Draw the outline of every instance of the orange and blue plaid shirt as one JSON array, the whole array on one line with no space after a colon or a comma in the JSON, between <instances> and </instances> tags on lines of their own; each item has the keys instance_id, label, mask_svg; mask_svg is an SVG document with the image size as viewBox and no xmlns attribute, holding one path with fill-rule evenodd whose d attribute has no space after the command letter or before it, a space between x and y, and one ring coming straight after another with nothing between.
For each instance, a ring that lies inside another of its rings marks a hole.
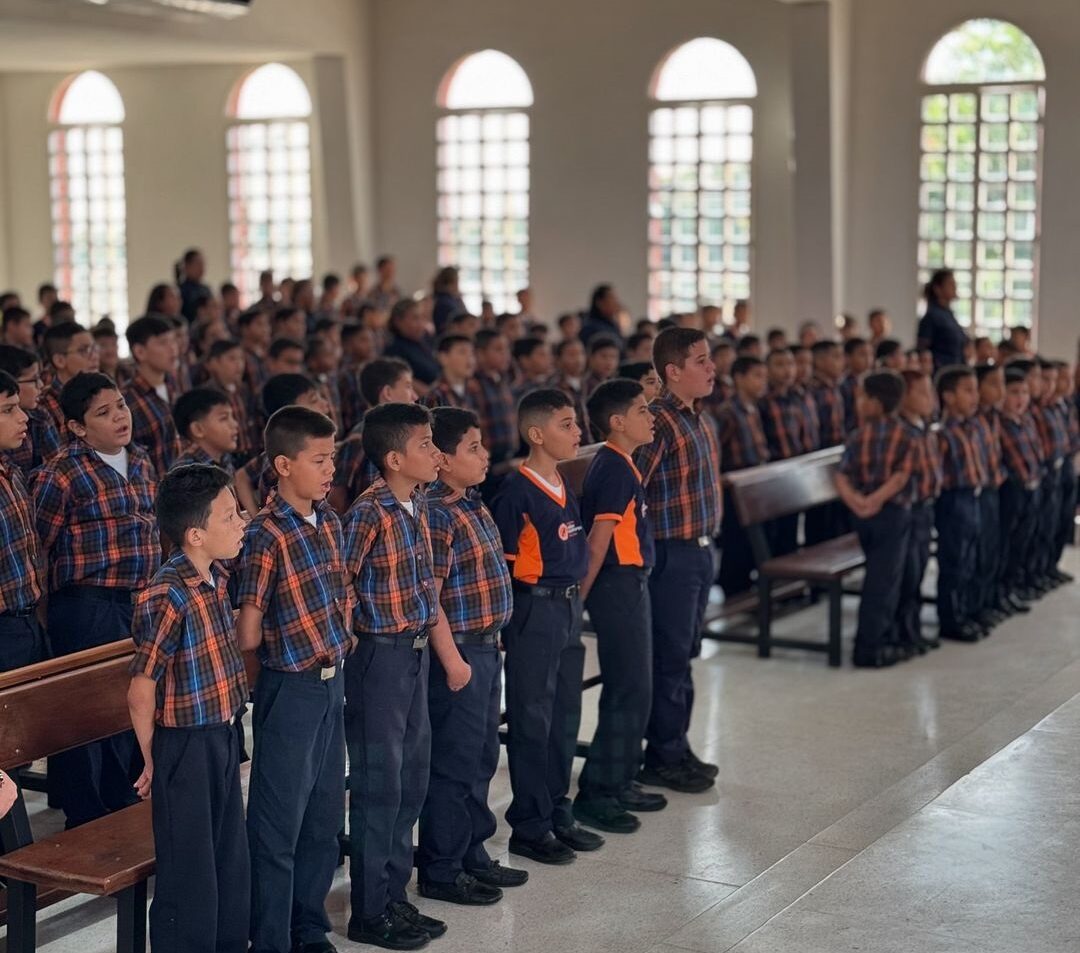
<instances>
[{"instance_id":1,"label":"orange and blue plaid shirt","mask_svg":"<svg viewBox=\"0 0 1080 953\"><path fill-rule=\"evenodd\" d=\"M1002 413L1000 431L1002 460L1008 477L1020 482L1028 489L1036 489L1041 479L1043 464L1042 454L1043 450L1034 419L1030 413L1026 412L1017 419Z\"/></svg>"},{"instance_id":2,"label":"orange and blue plaid shirt","mask_svg":"<svg viewBox=\"0 0 1080 953\"><path fill-rule=\"evenodd\" d=\"M697 407L688 407L672 394L666 393L649 405L654 415L654 441L637 450L634 459L645 484L655 538L659 540L692 540L716 536L720 528L722 509L722 494L720 481L721 455L712 417Z\"/></svg>"},{"instance_id":3,"label":"orange and blue plaid shirt","mask_svg":"<svg viewBox=\"0 0 1080 953\"><path fill-rule=\"evenodd\" d=\"M62 449L63 442L48 412L39 407L26 412L28 417L28 429L21 445L14 450L6 451L3 455L6 460L20 470L25 478L29 478L32 472Z\"/></svg>"},{"instance_id":4,"label":"orange and blue plaid shirt","mask_svg":"<svg viewBox=\"0 0 1080 953\"><path fill-rule=\"evenodd\" d=\"M850 480L854 489L863 494L872 494L899 472L912 476L917 474L916 469L921 452L912 440L909 429L894 415L865 422L848 436L838 470ZM917 479L909 479L901 490L889 502L902 506L910 506L918 492Z\"/></svg>"},{"instance_id":5,"label":"orange and blue plaid shirt","mask_svg":"<svg viewBox=\"0 0 1080 953\"><path fill-rule=\"evenodd\" d=\"M56 455L36 472L33 484L37 528L49 572L49 591L55 591L69 585L93 585L111 588L136 590L144 588L160 564L161 549L154 505L158 479L147 454L133 443L127 447L128 473L125 479L83 440L73 437L63 452Z\"/></svg>"},{"instance_id":6,"label":"orange and blue plaid shirt","mask_svg":"<svg viewBox=\"0 0 1080 953\"><path fill-rule=\"evenodd\" d=\"M243 466L242 470L250 480L256 499L260 507L264 506L268 503L270 495L277 486L278 482L277 472L270 465L264 452L260 452Z\"/></svg>"},{"instance_id":7,"label":"orange and blue plaid shirt","mask_svg":"<svg viewBox=\"0 0 1080 953\"><path fill-rule=\"evenodd\" d=\"M354 365L343 368L339 373L337 382L341 408L341 432L348 434L362 419L368 405L361 394L359 381L361 365Z\"/></svg>"},{"instance_id":8,"label":"orange and blue plaid shirt","mask_svg":"<svg viewBox=\"0 0 1080 953\"><path fill-rule=\"evenodd\" d=\"M844 398L838 385L829 382L819 376L815 376L811 381L809 391L814 400L819 426L819 446L825 448L844 444L847 432L845 420Z\"/></svg>"},{"instance_id":9,"label":"orange and blue plaid shirt","mask_svg":"<svg viewBox=\"0 0 1080 953\"><path fill-rule=\"evenodd\" d=\"M983 471L986 478L985 486L995 487L1004 482L1005 476L1001 448L1001 413L994 407L980 407L973 419L973 431L981 457Z\"/></svg>"},{"instance_id":10,"label":"orange and blue plaid shirt","mask_svg":"<svg viewBox=\"0 0 1080 953\"><path fill-rule=\"evenodd\" d=\"M509 571L504 557L500 537L492 516L476 491L460 492L437 480L426 488L434 579L443 581L440 601L452 632L456 634L487 634L500 631L509 621L513 608L513 596Z\"/></svg>"},{"instance_id":11,"label":"orange and blue plaid shirt","mask_svg":"<svg viewBox=\"0 0 1080 953\"><path fill-rule=\"evenodd\" d=\"M943 473L942 490L973 489L987 485L988 478L983 466L982 455L979 448L979 438L975 431L976 425L973 418L963 419L947 414L943 419L938 434L938 443L941 454Z\"/></svg>"},{"instance_id":12,"label":"orange and blue plaid shirt","mask_svg":"<svg viewBox=\"0 0 1080 953\"><path fill-rule=\"evenodd\" d=\"M362 419L347 437L337 445L333 486L345 489L348 505L352 504L380 475L373 461L369 460L364 452L362 439L363 429Z\"/></svg>"},{"instance_id":13,"label":"orange and blue plaid shirt","mask_svg":"<svg viewBox=\"0 0 1080 953\"><path fill-rule=\"evenodd\" d=\"M722 471L731 472L768 463L770 455L758 407L752 402L745 402L736 396L724 403L717 413Z\"/></svg>"},{"instance_id":14,"label":"orange and blue plaid shirt","mask_svg":"<svg viewBox=\"0 0 1080 953\"><path fill-rule=\"evenodd\" d=\"M172 416L171 406L177 395L174 383L167 378L165 384L169 399L164 401L154 388L139 373L123 390L123 395L132 415L132 442L143 448L149 455L159 478L163 476L171 467L182 451L181 441Z\"/></svg>"},{"instance_id":15,"label":"orange and blue plaid shirt","mask_svg":"<svg viewBox=\"0 0 1080 953\"><path fill-rule=\"evenodd\" d=\"M262 639L257 654L265 667L279 671L297 671L335 665L345 657L351 644L348 623L351 608L345 579L344 550L341 521L325 501L313 503L317 526L312 525L275 491L246 530L236 602L241 606L249 604L262 612Z\"/></svg>"},{"instance_id":16,"label":"orange and blue plaid shirt","mask_svg":"<svg viewBox=\"0 0 1080 953\"><path fill-rule=\"evenodd\" d=\"M0 577L0 613L25 611L35 606L41 598L42 589L38 566L38 536L34 524L33 507L19 470L10 464L0 463Z\"/></svg>"},{"instance_id":17,"label":"orange and blue plaid shirt","mask_svg":"<svg viewBox=\"0 0 1080 953\"><path fill-rule=\"evenodd\" d=\"M211 726L229 721L244 704L249 694L244 662L236 640L234 618L227 590L228 572L217 562L212 566L213 585L206 581L181 549L164 562L145 590L136 596L132 632L136 648L128 671L133 675L145 675L157 683L156 724L176 728Z\"/></svg>"},{"instance_id":18,"label":"orange and blue plaid shirt","mask_svg":"<svg viewBox=\"0 0 1080 953\"><path fill-rule=\"evenodd\" d=\"M214 459L201 447L195 444L190 444L172 466L176 467L190 464L213 465L223 470L231 476L235 475L235 468L231 458L227 455L220 459Z\"/></svg>"},{"instance_id":19,"label":"orange and blue plaid shirt","mask_svg":"<svg viewBox=\"0 0 1080 953\"><path fill-rule=\"evenodd\" d=\"M807 405L801 394L793 388L785 394L771 392L760 400L759 404L764 430L772 459L780 461L815 450L815 427L808 415Z\"/></svg>"},{"instance_id":20,"label":"orange and blue plaid shirt","mask_svg":"<svg viewBox=\"0 0 1080 953\"><path fill-rule=\"evenodd\" d=\"M856 393L858 385L858 377L849 373L842 378L838 385L843 411L844 430L845 436L853 430L858 424L856 402Z\"/></svg>"},{"instance_id":21,"label":"orange and blue plaid shirt","mask_svg":"<svg viewBox=\"0 0 1080 953\"><path fill-rule=\"evenodd\" d=\"M386 635L418 633L429 629L436 621L439 607L434 579L432 549L426 497L418 487L411 494L414 515L410 515L393 494L381 476L355 502L345 516L344 525L348 542L345 560L354 591L353 628L356 632Z\"/></svg>"},{"instance_id":22,"label":"orange and blue plaid shirt","mask_svg":"<svg viewBox=\"0 0 1080 953\"><path fill-rule=\"evenodd\" d=\"M468 393L472 399L480 418L484 444L490 454L492 463L501 463L513 458L519 447L520 439L518 432L516 404L508 374L496 378L479 370L469 382Z\"/></svg>"},{"instance_id":23,"label":"orange and blue plaid shirt","mask_svg":"<svg viewBox=\"0 0 1080 953\"><path fill-rule=\"evenodd\" d=\"M63 443L67 441L69 432L66 426L65 416L60 403L60 396L63 386L55 375L41 393L39 400L38 408L49 415Z\"/></svg>"},{"instance_id":24,"label":"orange and blue plaid shirt","mask_svg":"<svg viewBox=\"0 0 1080 953\"><path fill-rule=\"evenodd\" d=\"M466 385L460 393L441 375L432 385L420 402L428 408L449 407L479 412L475 392L470 390Z\"/></svg>"},{"instance_id":25,"label":"orange and blue plaid shirt","mask_svg":"<svg viewBox=\"0 0 1080 953\"><path fill-rule=\"evenodd\" d=\"M269 379L270 375L266 365L266 359L244 347L245 368L244 375L244 381L250 393L261 399L262 388Z\"/></svg>"},{"instance_id":26,"label":"orange and blue plaid shirt","mask_svg":"<svg viewBox=\"0 0 1080 953\"><path fill-rule=\"evenodd\" d=\"M205 385L224 394L228 399L239 429L236 453L244 460L262 449L263 439L261 421L258 415L254 413L251 395L243 383L232 388L222 387L211 380Z\"/></svg>"},{"instance_id":27,"label":"orange and blue plaid shirt","mask_svg":"<svg viewBox=\"0 0 1080 953\"><path fill-rule=\"evenodd\" d=\"M1069 431L1068 418L1062 414L1054 402L1038 403L1032 401L1030 412L1035 422L1042 445L1044 459L1048 465L1054 466L1068 454L1071 442Z\"/></svg>"},{"instance_id":28,"label":"orange and blue plaid shirt","mask_svg":"<svg viewBox=\"0 0 1080 953\"><path fill-rule=\"evenodd\" d=\"M922 423L902 417L901 422L905 427L912 442L914 452L912 470L915 486L914 502L932 501L940 495L943 477L941 461L937 435Z\"/></svg>"}]
</instances>

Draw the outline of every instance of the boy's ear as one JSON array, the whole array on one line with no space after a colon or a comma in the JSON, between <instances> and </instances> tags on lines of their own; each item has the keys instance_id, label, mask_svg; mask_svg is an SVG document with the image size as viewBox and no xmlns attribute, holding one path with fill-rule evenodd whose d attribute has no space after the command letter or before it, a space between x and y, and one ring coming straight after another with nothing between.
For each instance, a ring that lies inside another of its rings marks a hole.
<instances>
[{"instance_id":1,"label":"boy's ear","mask_svg":"<svg viewBox=\"0 0 1080 953\"><path fill-rule=\"evenodd\" d=\"M279 454L272 460L272 465L275 472L280 476L289 476L291 469L291 462L288 457L283 454Z\"/></svg>"},{"instance_id":2,"label":"boy's ear","mask_svg":"<svg viewBox=\"0 0 1080 953\"><path fill-rule=\"evenodd\" d=\"M441 451L439 451L436 460L436 465L439 470L447 471L451 469L450 461L448 455Z\"/></svg>"},{"instance_id":3,"label":"boy's ear","mask_svg":"<svg viewBox=\"0 0 1080 953\"><path fill-rule=\"evenodd\" d=\"M526 434L527 438L527 442L542 446L544 442L543 437L543 432L541 428L535 425L528 427Z\"/></svg>"},{"instance_id":4,"label":"boy's ear","mask_svg":"<svg viewBox=\"0 0 1080 953\"><path fill-rule=\"evenodd\" d=\"M189 527L184 534L184 538L181 542L181 546L188 546L201 547L203 540L203 530L197 527Z\"/></svg>"},{"instance_id":5,"label":"boy's ear","mask_svg":"<svg viewBox=\"0 0 1080 953\"><path fill-rule=\"evenodd\" d=\"M201 420L197 421L192 420L188 427L190 438L196 440L200 440L204 438L205 434L205 430Z\"/></svg>"},{"instance_id":6,"label":"boy's ear","mask_svg":"<svg viewBox=\"0 0 1080 953\"><path fill-rule=\"evenodd\" d=\"M77 437L84 438L86 434L86 430L85 426L77 421L68 419L66 422L67 429Z\"/></svg>"},{"instance_id":7,"label":"boy's ear","mask_svg":"<svg viewBox=\"0 0 1080 953\"><path fill-rule=\"evenodd\" d=\"M385 460L385 464L387 468L396 472L401 469L401 454L395 450L390 450L387 454Z\"/></svg>"}]
</instances>

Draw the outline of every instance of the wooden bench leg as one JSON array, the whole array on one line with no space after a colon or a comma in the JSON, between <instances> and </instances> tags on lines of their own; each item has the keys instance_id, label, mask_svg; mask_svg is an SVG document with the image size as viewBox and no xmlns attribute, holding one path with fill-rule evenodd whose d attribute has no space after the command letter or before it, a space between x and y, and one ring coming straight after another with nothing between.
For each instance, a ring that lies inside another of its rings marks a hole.
<instances>
[{"instance_id":1,"label":"wooden bench leg","mask_svg":"<svg viewBox=\"0 0 1080 953\"><path fill-rule=\"evenodd\" d=\"M117 953L145 953L147 932L147 882L143 881L124 890L117 895Z\"/></svg>"},{"instance_id":2,"label":"wooden bench leg","mask_svg":"<svg viewBox=\"0 0 1080 953\"><path fill-rule=\"evenodd\" d=\"M772 588L770 579L760 576L758 580L759 598L759 617L758 654L760 658L769 658L771 653L771 594Z\"/></svg>"},{"instance_id":3,"label":"wooden bench leg","mask_svg":"<svg viewBox=\"0 0 1080 953\"><path fill-rule=\"evenodd\" d=\"M6 885L7 903L7 953L33 953L36 949L36 921L37 889L35 884L9 880Z\"/></svg>"},{"instance_id":4,"label":"wooden bench leg","mask_svg":"<svg viewBox=\"0 0 1080 953\"><path fill-rule=\"evenodd\" d=\"M828 663L830 667L842 667L842 604L843 590L841 582L833 582L829 589L829 610Z\"/></svg>"}]
</instances>

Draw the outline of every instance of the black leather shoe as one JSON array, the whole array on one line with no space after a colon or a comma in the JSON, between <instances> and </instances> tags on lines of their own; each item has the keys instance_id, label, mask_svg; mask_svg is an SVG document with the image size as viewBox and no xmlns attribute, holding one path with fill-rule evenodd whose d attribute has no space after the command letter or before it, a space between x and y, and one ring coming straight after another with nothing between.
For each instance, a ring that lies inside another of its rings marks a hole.
<instances>
[{"instance_id":1,"label":"black leather shoe","mask_svg":"<svg viewBox=\"0 0 1080 953\"><path fill-rule=\"evenodd\" d=\"M1031 611L1031 607L1016 594L1009 594L1004 600L1014 613L1019 614L1025 614Z\"/></svg>"},{"instance_id":2,"label":"black leather shoe","mask_svg":"<svg viewBox=\"0 0 1080 953\"><path fill-rule=\"evenodd\" d=\"M1048 575L1050 579L1056 582L1060 585L1068 584L1074 581L1074 576L1055 567L1049 571Z\"/></svg>"},{"instance_id":3,"label":"black leather shoe","mask_svg":"<svg viewBox=\"0 0 1080 953\"><path fill-rule=\"evenodd\" d=\"M537 840L525 840L511 835L509 843L509 853L531 859L541 863L553 865L563 865L571 863L577 858L573 850L555 837L553 833L548 832L541 838Z\"/></svg>"},{"instance_id":4,"label":"black leather shoe","mask_svg":"<svg viewBox=\"0 0 1080 953\"><path fill-rule=\"evenodd\" d=\"M896 662L897 658L894 652L887 651L891 647L882 647L875 651L865 652L854 652L852 659L853 667L878 669L893 666Z\"/></svg>"},{"instance_id":5,"label":"black leather shoe","mask_svg":"<svg viewBox=\"0 0 1080 953\"><path fill-rule=\"evenodd\" d=\"M664 787L683 793L702 793L715 785L714 780L699 773L684 762L674 765L644 766L639 772L636 780L647 786Z\"/></svg>"},{"instance_id":6,"label":"black leather shoe","mask_svg":"<svg viewBox=\"0 0 1080 953\"><path fill-rule=\"evenodd\" d=\"M966 624L954 629L944 629L939 632L940 638L955 641L968 642L970 643L979 641L981 637L981 630Z\"/></svg>"},{"instance_id":7,"label":"black leather shoe","mask_svg":"<svg viewBox=\"0 0 1080 953\"><path fill-rule=\"evenodd\" d=\"M525 884L529 878L528 871L501 866L498 861L493 861L489 867L465 871L480 882L494 887L503 888L520 886Z\"/></svg>"},{"instance_id":8,"label":"black leather shoe","mask_svg":"<svg viewBox=\"0 0 1080 953\"><path fill-rule=\"evenodd\" d=\"M663 810L669 802L662 794L644 791L637 782L631 782L620 793L617 798L620 805L623 809L634 813L653 812Z\"/></svg>"},{"instance_id":9,"label":"black leather shoe","mask_svg":"<svg viewBox=\"0 0 1080 953\"><path fill-rule=\"evenodd\" d=\"M305 943L299 942L293 942L291 949L291 953L337 953L336 947L328 940L324 938L321 940Z\"/></svg>"},{"instance_id":10,"label":"black leather shoe","mask_svg":"<svg viewBox=\"0 0 1080 953\"><path fill-rule=\"evenodd\" d=\"M698 758L694 752L688 747L685 760L697 773L702 775L711 780L715 780L718 777L719 771L718 765L705 762Z\"/></svg>"},{"instance_id":11,"label":"black leather shoe","mask_svg":"<svg viewBox=\"0 0 1080 953\"><path fill-rule=\"evenodd\" d=\"M388 912L381 917L363 920L350 920L347 932L350 941L372 945L391 950L415 950L426 946L430 940L429 935L416 929L403 919Z\"/></svg>"},{"instance_id":12,"label":"black leather shoe","mask_svg":"<svg viewBox=\"0 0 1080 953\"><path fill-rule=\"evenodd\" d=\"M604 838L599 835L585 829L575 823L565 827L555 827L553 831L555 837L565 845L575 851L588 852L600 849L605 843Z\"/></svg>"},{"instance_id":13,"label":"black leather shoe","mask_svg":"<svg viewBox=\"0 0 1080 953\"><path fill-rule=\"evenodd\" d=\"M640 820L620 806L619 802L612 800L605 802L591 802L578 800L573 804L573 813L576 820L589 827L612 833L627 834L632 833L640 828ZM582 849L575 844L571 844L576 849Z\"/></svg>"},{"instance_id":14,"label":"black leather shoe","mask_svg":"<svg viewBox=\"0 0 1080 953\"><path fill-rule=\"evenodd\" d=\"M932 650L940 648L941 644L939 638L928 638L924 636L919 636L917 643L919 646L925 650Z\"/></svg>"},{"instance_id":15,"label":"black leather shoe","mask_svg":"<svg viewBox=\"0 0 1080 953\"><path fill-rule=\"evenodd\" d=\"M463 905L491 905L502 899L503 894L501 889L484 883L463 871L452 884L422 881L418 883L418 892L425 898Z\"/></svg>"},{"instance_id":16,"label":"black leather shoe","mask_svg":"<svg viewBox=\"0 0 1080 953\"><path fill-rule=\"evenodd\" d=\"M423 915L414 905L407 901L399 901L390 903L390 910L395 917L405 922L415 930L425 934L432 939L440 937L447 932L447 926L445 922Z\"/></svg>"},{"instance_id":17,"label":"black leather shoe","mask_svg":"<svg viewBox=\"0 0 1080 953\"><path fill-rule=\"evenodd\" d=\"M974 620L978 626L988 632L994 627L997 623L992 614L988 611L984 609L977 613Z\"/></svg>"}]
</instances>

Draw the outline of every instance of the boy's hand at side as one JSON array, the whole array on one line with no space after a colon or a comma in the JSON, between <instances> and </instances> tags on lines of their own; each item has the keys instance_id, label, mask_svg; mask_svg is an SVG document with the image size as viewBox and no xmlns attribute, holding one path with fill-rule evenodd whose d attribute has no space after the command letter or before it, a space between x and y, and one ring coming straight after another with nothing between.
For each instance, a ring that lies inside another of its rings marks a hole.
<instances>
[{"instance_id":1,"label":"boy's hand at side","mask_svg":"<svg viewBox=\"0 0 1080 953\"><path fill-rule=\"evenodd\" d=\"M453 692L458 692L468 685L471 679L472 672L469 664L463 660L459 664L447 669L447 686Z\"/></svg>"},{"instance_id":2,"label":"boy's hand at side","mask_svg":"<svg viewBox=\"0 0 1080 953\"><path fill-rule=\"evenodd\" d=\"M150 797L153 774L154 769L152 761L146 761L143 770L134 785L136 792L140 798L144 800Z\"/></svg>"}]
</instances>

